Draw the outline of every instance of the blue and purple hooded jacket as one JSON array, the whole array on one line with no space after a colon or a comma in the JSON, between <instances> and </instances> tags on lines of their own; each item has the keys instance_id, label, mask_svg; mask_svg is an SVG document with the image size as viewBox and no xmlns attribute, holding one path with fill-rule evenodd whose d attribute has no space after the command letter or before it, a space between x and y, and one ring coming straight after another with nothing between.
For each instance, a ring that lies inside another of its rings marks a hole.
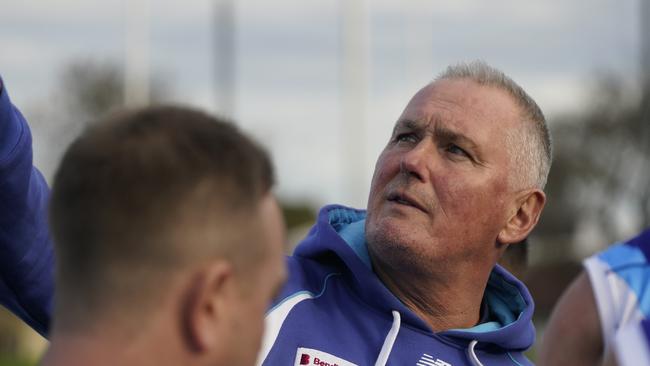
<instances>
[{"instance_id":1,"label":"blue and purple hooded jacket","mask_svg":"<svg viewBox=\"0 0 650 366\"><path fill-rule=\"evenodd\" d=\"M531 320L534 306L531 296L525 286L501 267L496 266L491 273L483 299L485 312L482 323L468 329L453 329L436 333L432 332L427 324L390 292L373 272L364 238L365 211L334 205L322 208L316 224L288 260L289 279L280 296L273 304L266 317L266 329L258 363L265 365L418 365L422 366L471 365L531 365L522 353L534 343L535 331Z\"/></svg>"}]
</instances>

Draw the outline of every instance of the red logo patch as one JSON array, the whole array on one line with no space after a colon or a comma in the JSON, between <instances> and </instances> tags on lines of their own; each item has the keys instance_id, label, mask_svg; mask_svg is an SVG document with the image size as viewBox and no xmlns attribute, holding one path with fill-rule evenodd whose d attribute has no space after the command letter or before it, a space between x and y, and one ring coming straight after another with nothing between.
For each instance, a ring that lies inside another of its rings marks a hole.
<instances>
[{"instance_id":1,"label":"red logo patch","mask_svg":"<svg viewBox=\"0 0 650 366\"><path fill-rule=\"evenodd\" d=\"M300 365L308 365L310 360L310 356L306 354L302 354L301 357L300 361Z\"/></svg>"}]
</instances>

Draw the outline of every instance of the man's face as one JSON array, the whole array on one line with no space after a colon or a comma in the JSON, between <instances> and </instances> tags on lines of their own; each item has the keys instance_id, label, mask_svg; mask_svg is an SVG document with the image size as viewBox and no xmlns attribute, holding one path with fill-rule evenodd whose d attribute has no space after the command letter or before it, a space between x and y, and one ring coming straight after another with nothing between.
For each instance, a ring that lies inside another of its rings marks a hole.
<instances>
[{"instance_id":1,"label":"man's face","mask_svg":"<svg viewBox=\"0 0 650 366\"><path fill-rule=\"evenodd\" d=\"M231 322L232 332L229 337L231 341L229 365L238 365L247 366L254 365L258 354L264 327L264 316L273 298L277 295L287 276L287 272L284 258L285 228L281 212L275 198L270 194L260 203L258 215L259 228L257 238L267 248L266 257L255 264L255 268L250 268L250 274L246 275L239 280L240 295L234 306Z\"/></svg>"},{"instance_id":2,"label":"man's face","mask_svg":"<svg viewBox=\"0 0 650 366\"><path fill-rule=\"evenodd\" d=\"M511 166L504 131L520 126L518 109L511 97L503 91L463 80L441 80L422 89L413 97L396 123L392 137L377 161L370 191L366 232L370 252L374 260L388 261L403 270L428 271L432 264L454 266L464 261L472 263L484 263L497 260L496 238L506 222L513 195L508 186L510 172L514 171Z\"/></svg>"}]
</instances>

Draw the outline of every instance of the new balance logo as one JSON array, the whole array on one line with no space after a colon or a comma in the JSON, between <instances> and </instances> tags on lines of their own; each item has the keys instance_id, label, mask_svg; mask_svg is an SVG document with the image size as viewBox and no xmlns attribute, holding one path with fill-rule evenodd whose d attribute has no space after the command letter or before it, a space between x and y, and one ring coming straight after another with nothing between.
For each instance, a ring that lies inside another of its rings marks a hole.
<instances>
[{"instance_id":1,"label":"new balance logo","mask_svg":"<svg viewBox=\"0 0 650 366\"><path fill-rule=\"evenodd\" d=\"M419 361L415 364L418 366L452 366L451 364L446 362L439 359L434 359L431 355L425 354L423 354Z\"/></svg>"}]
</instances>

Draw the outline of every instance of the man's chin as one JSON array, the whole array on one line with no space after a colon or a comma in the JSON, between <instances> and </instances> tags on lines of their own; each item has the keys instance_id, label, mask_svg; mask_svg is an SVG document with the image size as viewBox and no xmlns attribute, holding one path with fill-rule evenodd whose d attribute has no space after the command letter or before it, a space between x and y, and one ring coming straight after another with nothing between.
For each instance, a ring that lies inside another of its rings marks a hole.
<instances>
[{"instance_id":1,"label":"man's chin","mask_svg":"<svg viewBox=\"0 0 650 366\"><path fill-rule=\"evenodd\" d=\"M380 219L368 224L366 228L366 236L368 244L375 243L384 246L397 246L406 248L417 245L418 239L417 237L418 231L417 225L414 225L411 221L398 217L383 217Z\"/></svg>"},{"instance_id":2,"label":"man's chin","mask_svg":"<svg viewBox=\"0 0 650 366\"><path fill-rule=\"evenodd\" d=\"M369 252L375 266L380 265L385 271L399 271L402 273L414 273L423 274L429 266L424 264L431 262L424 259L425 252L421 246L425 239L416 235L413 231L405 230L403 226L399 229L395 229L389 225L383 225L377 230L372 230L367 233L367 242Z\"/></svg>"}]
</instances>

